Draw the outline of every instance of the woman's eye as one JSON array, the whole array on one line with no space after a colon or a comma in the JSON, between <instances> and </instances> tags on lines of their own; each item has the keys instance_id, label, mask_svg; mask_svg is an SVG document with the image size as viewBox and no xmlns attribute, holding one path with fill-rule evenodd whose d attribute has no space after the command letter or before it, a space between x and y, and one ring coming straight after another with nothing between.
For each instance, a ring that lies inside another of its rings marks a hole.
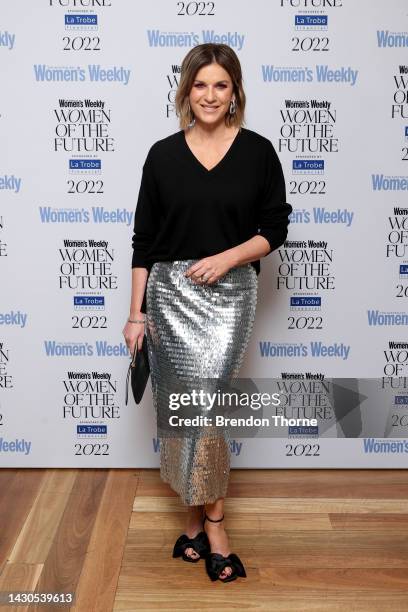
<instances>
[{"instance_id":1,"label":"woman's eye","mask_svg":"<svg viewBox=\"0 0 408 612\"><path fill-rule=\"evenodd\" d=\"M220 84L216 86L220 88L224 88L227 86L224 84ZM203 88L203 84L201 84L197 83L196 85L195 83L195 87L201 88L202 86Z\"/></svg>"}]
</instances>

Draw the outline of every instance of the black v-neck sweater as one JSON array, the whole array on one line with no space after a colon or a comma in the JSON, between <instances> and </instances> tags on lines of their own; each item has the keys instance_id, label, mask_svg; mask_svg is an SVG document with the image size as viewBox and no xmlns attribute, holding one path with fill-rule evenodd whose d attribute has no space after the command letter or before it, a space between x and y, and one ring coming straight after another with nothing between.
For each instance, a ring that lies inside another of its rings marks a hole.
<instances>
[{"instance_id":1,"label":"black v-neck sweater","mask_svg":"<svg viewBox=\"0 0 408 612\"><path fill-rule=\"evenodd\" d=\"M234 247L258 234L266 238L272 251L279 247L287 237L288 216L292 211L291 205L286 202L285 182L280 161L270 140L254 131L241 127L223 158L211 170L207 170L195 156L186 141L183 129L156 142L151 146L144 164L135 215L132 242L133 249L132 266L150 269L154 262L204 258ZM260 263L258 259L252 263L258 275L260 270ZM145 297L140 311L146 312Z\"/></svg>"}]
</instances>

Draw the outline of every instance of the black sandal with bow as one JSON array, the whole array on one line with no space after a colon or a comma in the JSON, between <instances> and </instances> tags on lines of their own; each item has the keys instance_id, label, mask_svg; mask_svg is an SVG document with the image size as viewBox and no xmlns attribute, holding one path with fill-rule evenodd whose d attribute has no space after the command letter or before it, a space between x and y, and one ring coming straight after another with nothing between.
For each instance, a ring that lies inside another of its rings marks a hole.
<instances>
[{"instance_id":1,"label":"black sandal with bow","mask_svg":"<svg viewBox=\"0 0 408 612\"><path fill-rule=\"evenodd\" d=\"M246 571L239 557L235 554L231 553L226 557L219 553L213 553L209 552L205 559L207 573L211 580L215 582L218 578L222 582L227 582L235 580L238 577L246 577ZM226 567L230 567L232 571L230 575L228 575L224 578L219 577L221 573ZM224 519L224 515L218 520L211 519L205 514L204 522L207 519L212 522L219 522Z\"/></svg>"},{"instance_id":2,"label":"black sandal with bow","mask_svg":"<svg viewBox=\"0 0 408 612\"><path fill-rule=\"evenodd\" d=\"M201 558L205 558L210 551L210 546L207 534L203 531L202 531L193 538L188 538L187 534L182 534L177 540L174 546L173 553L173 558L182 556L183 560L189 562L198 562ZM188 556L185 551L188 548L192 548L199 556L195 558Z\"/></svg>"}]
</instances>

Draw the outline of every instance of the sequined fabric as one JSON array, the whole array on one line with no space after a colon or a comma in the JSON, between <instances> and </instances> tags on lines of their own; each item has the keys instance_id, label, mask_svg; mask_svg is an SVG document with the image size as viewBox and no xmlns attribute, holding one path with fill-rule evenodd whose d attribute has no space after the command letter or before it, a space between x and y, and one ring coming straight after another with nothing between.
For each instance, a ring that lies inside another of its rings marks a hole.
<instances>
[{"instance_id":1,"label":"sequined fabric","mask_svg":"<svg viewBox=\"0 0 408 612\"><path fill-rule=\"evenodd\" d=\"M247 264L231 269L227 274L212 285L199 285L184 276L184 272L197 260L157 262L152 266L146 288L146 330L148 346L154 407L158 421L169 413L168 390L176 380L178 384L199 377L207 377L228 380L237 377L253 327L257 297L257 276L252 264ZM229 435L227 429L207 436L206 429L198 429L188 437L160 437L160 475L179 495L185 505L199 505L213 502L220 497L226 497L230 468L230 452Z\"/></svg>"}]
</instances>

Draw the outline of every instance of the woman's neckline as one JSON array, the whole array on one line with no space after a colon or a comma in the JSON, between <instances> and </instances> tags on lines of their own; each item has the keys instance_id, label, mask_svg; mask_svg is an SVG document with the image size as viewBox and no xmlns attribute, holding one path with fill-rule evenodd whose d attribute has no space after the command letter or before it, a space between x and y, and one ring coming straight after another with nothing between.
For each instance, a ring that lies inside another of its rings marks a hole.
<instances>
[{"instance_id":1,"label":"woman's neckline","mask_svg":"<svg viewBox=\"0 0 408 612\"><path fill-rule=\"evenodd\" d=\"M193 152L187 142L185 130L183 129L180 131L184 145L190 155L198 166L207 174L211 174L217 169L229 158L239 139L239 137L245 129L241 126L223 157L218 161L216 165L209 169L205 166L200 161Z\"/></svg>"}]
</instances>

